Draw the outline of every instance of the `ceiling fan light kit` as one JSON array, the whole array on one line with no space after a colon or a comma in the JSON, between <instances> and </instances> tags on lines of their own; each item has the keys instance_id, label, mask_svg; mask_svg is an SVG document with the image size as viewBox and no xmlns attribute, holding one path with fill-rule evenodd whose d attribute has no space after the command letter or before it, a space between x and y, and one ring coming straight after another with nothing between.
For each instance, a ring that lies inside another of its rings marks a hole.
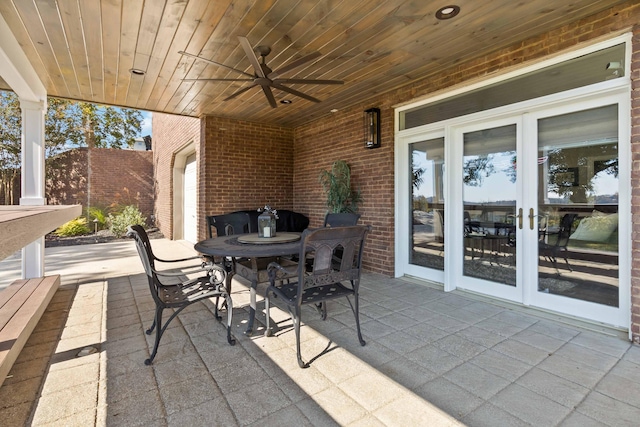
<instances>
[{"instance_id":1,"label":"ceiling fan light kit","mask_svg":"<svg viewBox=\"0 0 640 427\"><path fill-rule=\"evenodd\" d=\"M319 52L314 52L302 57L275 71L271 70L266 63L266 56L271 53L271 48L267 46L257 46L254 50L246 37L238 36L240 44L255 73L254 75L205 58L182 51L179 53L208 63L234 71L245 76L245 78L203 79L183 79L183 81L205 81L228 82L251 82L247 85L224 99L226 102L259 85L272 108L276 108L277 104L272 91L275 88L292 95L314 102L320 102L320 100L314 97L284 85L287 84L315 84L324 85L328 84L339 85L345 82L338 80L324 80L297 78L280 78L280 76L308 62L316 59L323 55ZM256 55L256 52L260 55L260 61Z\"/></svg>"}]
</instances>

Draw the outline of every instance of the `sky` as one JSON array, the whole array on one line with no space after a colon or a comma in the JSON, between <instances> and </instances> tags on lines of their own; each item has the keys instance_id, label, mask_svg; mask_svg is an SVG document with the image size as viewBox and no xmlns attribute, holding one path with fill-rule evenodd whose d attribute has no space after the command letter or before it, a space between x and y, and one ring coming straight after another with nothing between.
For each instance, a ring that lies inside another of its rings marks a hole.
<instances>
[{"instance_id":1,"label":"sky","mask_svg":"<svg viewBox=\"0 0 640 427\"><path fill-rule=\"evenodd\" d=\"M140 110L141 113L143 117L143 120L141 124L141 129L140 136L152 135L152 131L151 127L152 123L152 113L147 111L144 111Z\"/></svg>"},{"instance_id":2,"label":"sky","mask_svg":"<svg viewBox=\"0 0 640 427\"><path fill-rule=\"evenodd\" d=\"M468 203L487 203L504 200L515 200L517 188L505 171L509 168L514 153L497 154L493 162L497 172L484 178L481 186L477 187L464 185L464 200ZM433 161L426 160L423 156L413 156L414 166L425 168L423 185L418 189L413 189L413 196L421 195L427 198L435 196L432 178L434 172ZM617 194L619 187L618 177L600 171L592 180L593 190L588 194L592 196ZM561 196L549 190L547 197L554 198L560 198Z\"/></svg>"}]
</instances>

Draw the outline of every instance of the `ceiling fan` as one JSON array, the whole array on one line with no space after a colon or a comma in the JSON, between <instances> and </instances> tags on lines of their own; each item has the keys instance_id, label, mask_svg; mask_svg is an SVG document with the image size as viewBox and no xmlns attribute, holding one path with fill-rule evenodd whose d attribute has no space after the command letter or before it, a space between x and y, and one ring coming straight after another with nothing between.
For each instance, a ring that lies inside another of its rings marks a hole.
<instances>
[{"instance_id":1,"label":"ceiling fan","mask_svg":"<svg viewBox=\"0 0 640 427\"><path fill-rule=\"evenodd\" d=\"M234 98L256 86L260 86L272 108L276 108L277 104L272 92L271 88L275 88L296 96L315 102L321 102L316 98L283 85L286 84L332 84L336 85L343 84L343 81L335 80L323 80L294 78L288 79L279 77L283 74L321 56L321 52L315 52L298 59L283 67L274 71L266 65L266 57L271 51L270 46L257 46L254 50L246 37L238 36L240 44L244 52L254 69L255 74L252 75L245 72L205 58L182 51L177 53L195 58L211 64L231 70L246 76L246 78L238 78L234 79L220 78L182 79L185 81L251 82L251 84L235 92L223 100L226 101ZM255 52L262 58L260 62Z\"/></svg>"}]
</instances>

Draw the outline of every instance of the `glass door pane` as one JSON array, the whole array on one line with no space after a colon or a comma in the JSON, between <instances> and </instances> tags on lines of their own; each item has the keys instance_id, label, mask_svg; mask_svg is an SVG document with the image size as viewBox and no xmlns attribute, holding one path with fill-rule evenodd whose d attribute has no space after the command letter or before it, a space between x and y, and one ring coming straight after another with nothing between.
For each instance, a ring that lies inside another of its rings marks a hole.
<instances>
[{"instance_id":1,"label":"glass door pane","mask_svg":"<svg viewBox=\"0 0 640 427\"><path fill-rule=\"evenodd\" d=\"M510 286L516 287L516 250L515 227L516 201L516 170L517 128L516 123L504 126L463 133L463 205L464 231L461 235L463 240L463 275Z\"/></svg>"},{"instance_id":2,"label":"glass door pane","mask_svg":"<svg viewBox=\"0 0 640 427\"><path fill-rule=\"evenodd\" d=\"M444 258L445 254L444 239L444 221L445 215L444 192L444 138L438 138L410 144L409 152L411 187L411 233L409 253L409 263L420 266L444 271Z\"/></svg>"},{"instance_id":3,"label":"glass door pane","mask_svg":"<svg viewBox=\"0 0 640 427\"><path fill-rule=\"evenodd\" d=\"M538 292L560 296L615 307L619 306L618 226L618 196L620 187L618 177L618 115L617 104L538 120Z\"/></svg>"}]
</instances>

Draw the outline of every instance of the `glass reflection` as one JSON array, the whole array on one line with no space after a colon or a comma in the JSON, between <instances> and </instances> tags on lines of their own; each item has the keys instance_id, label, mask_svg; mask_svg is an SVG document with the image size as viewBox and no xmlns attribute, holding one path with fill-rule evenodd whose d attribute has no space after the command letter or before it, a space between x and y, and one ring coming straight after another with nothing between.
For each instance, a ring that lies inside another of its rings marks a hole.
<instances>
[{"instance_id":1,"label":"glass reflection","mask_svg":"<svg viewBox=\"0 0 640 427\"><path fill-rule=\"evenodd\" d=\"M538 194L539 227L538 262L538 291L615 307L619 306L618 277L618 134L617 105L598 108L540 120L538 124L539 139Z\"/></svg>"},{"instance_id":2,"label":"glass reflection","mask_svg":"<svg viewBox=\"0 0 640 427\"><path fill-rule=\"evenodd\" d=\"M411 199L412 207L410 250L410 264L441 270L444 270L444 228L445 208L443 191L444 187L444 138L437 138L431 140L410 144L410 153L411 187L412 195Z\"/></svg>"},{"instance_id":3,"label":"glass reflection","mask_svg":"<svg viewBox=\"0 0 640 427\"><path fill-rule=\"evenodd\" d=\"M463 181L464 225L464 260L463 275L491 281L510 286L516 286L515 235L516 178L516 124L502 127L482 130L464 134Z\"/></svg>"}]
</instances>

